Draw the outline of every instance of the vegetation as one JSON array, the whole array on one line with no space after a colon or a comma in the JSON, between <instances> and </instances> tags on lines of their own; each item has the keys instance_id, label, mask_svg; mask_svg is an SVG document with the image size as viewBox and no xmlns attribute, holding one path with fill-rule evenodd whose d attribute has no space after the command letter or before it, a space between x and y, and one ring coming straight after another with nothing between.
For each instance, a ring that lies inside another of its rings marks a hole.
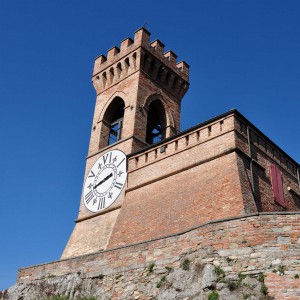
<instances>
[{"instance_id":1,"label":"vegetation","mask_svg":"<svg viewBox=\"0 0 300 300\"><path fill-rule=\"evenodd\" d=\"M264 282L265 276L263 273L260 273L258 276L258 281L263 282Z\"/></svg>"},{"instance_id":2,"label":"vegetation","mask_svg":"<svg viewBox=\"0 0 300 300\"><path fill-rule=\"evenodd\" d=\"M157 289L158 287L159 289L166 280L166 276L162 276L160 280L156 285Z\"/></svg>"},{"instance_id":3,"label":"vegetation","mask_svg":"<svg viewBox=\"0 0 300 300\"><path fill-rule=\"evenodd\" d=\"M234 260L229 257L227 257L226 260L228 264Z\"/></svg>"},{"instance_id":4,"label":"vegetation","mask_svg":"<svg viewBox=\"0 0 300 300\"><path fill-rule=\"evenodd\" d=\"M238 274L239 279L242 280L246 278L248 276L246 274L242 274L240 271Z\"/></svg>"},{"instance_id":5,"label":"vegetation","mask_svg":"<svg viewBox=\"0 0 300 300\"><path fill-rule=\"evenodd\" d=\"M225 272L224 271L221 267L217 266L216 265L215 270L216 274L219 276L225 277L223 276L225 276Z\"/></svg>"},{"instance_id":6,"label":"vegetation","mask_svg":"<svg viewBox=\"0 0 300 300\"><path fill-rule=\"evenodd\" d=\"M217 291L212 291L208 296L208 300L218 300L219 299L219 295Z\"/></svg>"},{"instance_id":7,"label":"vegetation","mask_svg":"<svg viewBox=\"0 0 300 300\"><path fill-rule=\"evenodd\" d=\"M234 291L236 289L240 286L240 283L235 281L228 281L227 284L228 288L230 291Z\"/></svg>"},{"instance_id":8,"label":"vegetation","mask_svg":"<svg viewBox=\"0 0 300 300\"><path fill-rule=\"evenodd\" d=\"M148 268L147 268L149 273L152 273L155 266L155 263L154 262L150 262L148 266Z\"/></svg>"},{"instance_id":9,"label":"vegetation","mask_svg":"<svg viewBox=\"0 0 300 300\"><path fill-rule=\"evenodd\" d=\"M268 293L268 289L266 285L264 283L261 287L261 292L265 295L269 294Z\"/></svg>"},{"instance_id":10,"label":"vegetation","mask_svg":"<svg viewBox=\"0 0 300 300\"><path fill-rule=\"evenodd\" d=\"M169 273L173 271L173 268L171 267L166 266L165 268L168 272Z\"/></svg>"},{"instance_id":11,"label":"vegetation","mask_svg":"<svg viewBox=\"0 0 300 300\"><path fill-rule=\"evenodd\" d=\"M181 264L181 268L186 271L190 270L190 261L187 257L186 260L185 258Z\"/></svg>"},{"instance_id":12,"label":"vegetation","mask_svg":"<svg viewBox=\"0 0 300 300\"><path fill-rule=\"evenodd\" d=\"M278 270L279 275L281 276L285 274L285 266L283 265L279 265Z\"/></svg>"}]
</instances>

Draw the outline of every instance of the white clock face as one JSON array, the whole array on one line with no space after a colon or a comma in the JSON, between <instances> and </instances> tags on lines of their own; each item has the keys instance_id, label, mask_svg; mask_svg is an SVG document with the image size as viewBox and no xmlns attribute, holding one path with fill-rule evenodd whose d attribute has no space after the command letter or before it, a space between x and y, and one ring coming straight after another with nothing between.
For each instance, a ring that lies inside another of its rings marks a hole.
<instances>
[{"instance_id":1,"label":"white clock face","mask_svg":"<svg viewBox=\"0 0 300 300\"><path fill-rule=\"evenodd\" d=\"M126 180L127 176L126 159L126 155L122 151L118 150L113 150L106 153L99 158L94 164L88 174L85 181L84 188L84 192L83 199L85 207L89 210L93 212L97 212L103 210L107 208L114 203L120 194L124 187Z\"/></svg>"}]
</instances>

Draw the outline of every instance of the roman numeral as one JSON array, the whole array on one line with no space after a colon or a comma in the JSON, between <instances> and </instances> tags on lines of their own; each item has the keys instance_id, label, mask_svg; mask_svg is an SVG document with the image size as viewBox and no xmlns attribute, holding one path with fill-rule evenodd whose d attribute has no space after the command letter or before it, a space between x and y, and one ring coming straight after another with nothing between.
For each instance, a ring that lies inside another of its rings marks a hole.
<instances>
[{"instance_id":1,"label":"roman numeral","mask_svg":"<svg viewBox=\"0 0 300 300\"><path fill-rule=\"evenodd\" d=\"M92 174L87 177L91 178L89 177L95 177L95 175L93 171L89 172Z\"/></svg>"},{"instance_id":2,"label":"roman numeral","mask_svg":"<svg viewBox=\"0 0 300 300\"><path fill-rule=\"evenodd\" d=\"M109 157L109 163L111 163L111 159L112 153L111 151L110 153L103 156L103 161L105 166L108 159L108 155Z\"/></svg>"},{"instance_id":3,"label":"roman numeral","mask_svg":"<svg viewBox=\"0 0 300 300\"><path fill-rule=\"evenodd\" d=\"M93 199L94 195L92 190L88 192L85 196L85 200L88 205L89 203L92 199Z\"/></svg>"},{"instance_id":4,"label":"roman numeral","mask_svg":"<svg viewBox=\"0 0 300 300\"><path fill-rule=\"evenodd\" d=\"M124 157L123 159L117 166L117 168L120 166L125 159Z\"/></svg>"},{"instance_id":5,"label":"roman numeral","mask_svg":"<svg viewBox=\"0 0 300 300\"><path fill-rule=\"evenodd\" d=\"M105 206L105 197L100 197L98 206L98 210L103 209Z\"/></svg>"},{"instance_id":6,"label":"roman numeral","mask_svg":"<svg viewBox=\"0 0 300 300\"><path fill-rule=\"evenodd\" d=\"M121 190L123 186L123 184L121 183L116 182L114 186L115 187Z\"/></svg>"}]
</instances>

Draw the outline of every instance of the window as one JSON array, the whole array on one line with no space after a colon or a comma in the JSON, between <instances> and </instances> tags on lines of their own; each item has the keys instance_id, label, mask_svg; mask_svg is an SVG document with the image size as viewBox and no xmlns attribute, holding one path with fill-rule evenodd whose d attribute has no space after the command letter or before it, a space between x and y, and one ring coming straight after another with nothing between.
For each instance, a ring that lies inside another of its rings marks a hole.
<instances>
[{"instance_id":1,"label":"window","mask_svg":"<svg viewBox=\"0 0 300 300\"><path fill-rule=\"evenodd\" d=\"M146 138L146 142L149 144L153 144L158 142L164 139L165 135L166 120L164 107L163 106L160 100L155 100L150 103L148 111L147 126Z\"/></svg>"},{"instance_id":2,"label":"window","mask_svg":"<svg viewBox=\"0 0 300 300\"><path fill-rule=\"evenodd\" d=\"M103 120L106 126L104 127L107 129L104 129L102 134L106 141L106 145L110 145L116 142L122 138L122 129L123 125L124 109L125 105L124 100L119 97L115 97L108 107L104 115L104 116Z\"/></svg>"},{"instance_id":3,"label":"window","mask_svg":"<svg viewBox=\"0 0 300 300\"><path fill-rule=\"evenodd\" d=\"M114 122L110 125L109 140L109 145L112 144L121 139L122 129L123 118L120 119Z\"/></svg>"},{"instance_id":4,"label":"window","mask_svg":"<svg viewBox=\"0 0 300 300\"><path fill-rule=\"evenodd\" d=\"M280 171L276 165L275 164L271 164L270 167L270 173L272 188L274 200L279 204L284 207L286 206L285 203L283 188L282 175Z\"/></svg>"}]
</instances>

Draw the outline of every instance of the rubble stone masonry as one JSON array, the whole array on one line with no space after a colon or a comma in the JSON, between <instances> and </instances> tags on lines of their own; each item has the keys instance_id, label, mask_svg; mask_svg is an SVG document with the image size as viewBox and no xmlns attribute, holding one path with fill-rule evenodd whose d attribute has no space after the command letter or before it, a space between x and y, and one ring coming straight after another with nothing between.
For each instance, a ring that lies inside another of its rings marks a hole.
<instances>
[{"instance_id":1,"label":"rubble stone masonry","mask_svg":"<svg viewBox=\"0 0 300 300\"><path fill-rule=\"evenodd\" d=\"M240 291L247 291L254 296L254 284L251 293L247 289L253 277L264 281L264 290L260 287L264 294L275 299L300 299L300 213L284 212L282 213L258 213L241 217L211 221L190 230L163 238L96 253L26 268L19 270L17 285L13 290L24 291L30 294L30 288L46 280L48 285L56 280L56 290L58 290L57 279L70 278L71 273L86 280L94 280L94 286L93 290L99 299L156 299L171 299L171 295L176 299L181 299L185 295L198 295L199 299L206 299L209 292L214 288L218 292L222 299L228 299L228 293L237 296L229 299L243 299ZM224 277L221 283L215 278L215 284L209 285L201 275L211 265L216 272L224 272ZM179 272L183 282L179 289L175 276ZM192 281L201 276L201 282L194 286ZM237 282L236 290L228 290L228 286L234 286L232 282ZM73 291L73 296L78 292L75 287ZM163 276L163 284L158 284ZM263 299L258 297L253 299Z\"/></svg>"}]
</instances>

